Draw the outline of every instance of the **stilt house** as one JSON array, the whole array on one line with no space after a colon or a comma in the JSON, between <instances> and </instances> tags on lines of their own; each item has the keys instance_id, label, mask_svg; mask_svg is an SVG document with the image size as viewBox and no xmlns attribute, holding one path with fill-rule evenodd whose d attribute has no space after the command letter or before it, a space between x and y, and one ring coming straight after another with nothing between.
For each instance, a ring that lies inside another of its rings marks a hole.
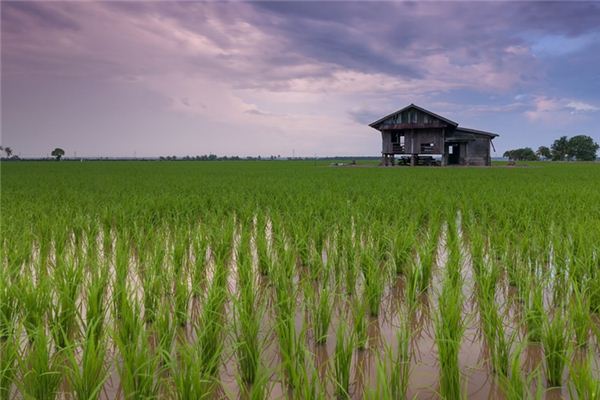
<instances>
[{"instance_id":1,"label":"stilt house","mask_svg":"<svg viewBox=\"0 0 600 400\"><path fill-rule=\"evenodd\" d=\"M491 165L490 147L493 146L492 140L499 134L484 131L460 127L457 123L418 106L411 104L368 125L381 132L382 140L382 165L394 165L396 155L400 155L409 160L410 165L416 165L420 158L430 158L434 155L441 156L441 165L474 165L487 166Z\"/></svg>"}]
</instances>

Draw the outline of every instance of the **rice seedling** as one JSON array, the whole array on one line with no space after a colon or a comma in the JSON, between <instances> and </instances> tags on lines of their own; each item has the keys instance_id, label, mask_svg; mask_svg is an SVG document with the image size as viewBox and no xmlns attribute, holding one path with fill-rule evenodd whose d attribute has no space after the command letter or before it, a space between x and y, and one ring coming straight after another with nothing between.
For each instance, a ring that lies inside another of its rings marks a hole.
<instances>
[{"instance_id":1,"label":"rice seedling","mask_svg":"<svg viewBox=\"0 0 600 400\"><path fill-rule=\"evenodd\" d=\"M415 224L410 224L399 232L391 239L392 243L390 246L392 250L392 256L395 273L399 275L406 273L406 270L412 256L416 230Z\"/></svg>"},{"instance_id":2,"label":"rice seedling","mask_svg":"<svg viewBox=\"0 0 600 400\"><path fill-rule=\"evenodd\" d=\"M102 388L108 376L108 372L106 368L106 343L104 337L96 337L98 329L93 325L87 327L86 334L80 345L81 349L81 357L78 357L77 349L75 346L71 346L66 349L66 360L67 378L74 397L77 399L91 400L100 398Z\"/></svg>"},{"instance_id":3,"label":"rice seedling","mask_svg":"<svg viewBox=\"0 0 600 400\"><path fill-rule=\"evenodd\" d=\"M272 259L270 253L269 243L267 238L266 229L266 223L264 224L258 225L255 238L257 252L258 258L258 269L262 275L269 275L269 271L273 270L273 264Z\"/></svg>"},{"instance_id":4,"label":"rice seedling","mask_svg":"<svg viewBox=\"0 0 600 400\"><path fill-rule=\"evenodd\" d=\"M351 365L354 346L354 337L351 333L347 332L346 324L342 323L337 327L336 344L333 359L333 382L335 390L336 399L349 399L351 395L350 390Z\"/></svg>"},{"instance_id":5,"label":"rice seedling","mask_svg":"<svg viewBox=\"0 0 600 400\"><path fill-rule=\"evenodd\" d=\"M177 330L177 326L168 302L162 302L159 307L154 325L154 334L156 346L156 352L159 358L161 366L171 365L173 348Z\"/></svg>"},{"instance_id":6,"label":"rice seedling","mask_svg":"<svg viewBox=\"0 0 600 400\"><path fill-rule=\"evenodd\" d=\"M17 370L17 360L19 355L18 342L13 332L9 335L4 337L0 342L0 400L7 400L11 398L13 384ZM14 330L11 326L10 331Z\"/></svg>"},{"instance_id":7,"label":"rice seedling","mask_svg":"<svg viewBox=\"0 0 600 400\"><path fill-rule=\"evenodd\" d=\"M566 363L569 350L570 330L562 310L557 310L550 320L545 320L543 327L542 342L544 350L544 355L546 370L546 380L551 387L562 386L562 378Z\"/></svg>"},{"instance_id":8,"label":"rice seedling","mask_svg":"<svg viewBox=\"0 0 600 400\"><path fill-rule=\"evenodd\" d=\"M370 316L379 316L381 301L385 287L385 272L378 257L377 258L375 247L373 243L368 243L364 249L361 257L362 263L362 268L364 280L364 293L368 305Z\"/></svg>"},{"instance_id":9,"label":"rice seedling","mask_svg":"<svg viewBox=\"0 0 600 400\"><path fill-rule=\"evenodd\" d=\"M12 335L18 313L18 297L11 279L8 273L4 268L0 268L0 341L8 339Z\"/></svg>"},{"instance_id":10,"label":"rice seedling","mask_svg":"<svg viewBox=\"0 0 600 400\"><path fill-rule=\"evenodd\" d=\"M577 347L582 348L587 346L588 338L592 323L591 316L589 312L590 304L589 298L579 290L576 283L572 283L573 293L571 303L569 310L571 317L575 339L576 341Z\"/></svg>"},{"instance_id":11,"label":"rice seedling","mask_svg":"<svg viewBox=\"0 0 600 400\"><path fill-rule=\"evenodd\" d=\"M367 348L368 340L369 336L368 331L369 320L367 317L367 304L363 302L357 297L352 300L352 309L354 332L357 347L359 350L363 350Z\"/></svg>"},{"instance_id":12,"label":"rice seedling","mask_svg":"<svg viewBox=\"0 0 600 400\"><path fill-rule=\"evenodd\" d=\"M218 280L216 274L214 283L209 290L200 319L196 327L197 340L196 344L198 353L206 376L213 378L216 376L220 363L223 347L222 337L224 324L223 308L227 295L222 281Z\"/></svg>"},{"instance_id":13,"label":"rice seedling","mask_svg":"<svg viewBox=\"0 0 600 400\"><path fill-rule=\"evenodd\" d=\"M178 348L180 357L172 359L170 363L170 371L173 378L174 398L180 400L206 399L211 397L214 383L214 378L206 374L206 370L202 364L202 357L198 352L199 348L189 344L183 344Z\"/></svg>"},{"instance_id":14,"label":"rice seedling","mask_svg":"<svg viewBox=\"0 0 600 400\"><path fill-rule=\"evenodd\" d=\"M401 399L407 399L407 392L409 380L411 357L410 343L411 337L409 320L410 322L410 318L409 314L404 314L400 319L400 324L396 335L397 347L397 351L395 356L391 346L384 344L383 356L378 357L376 369L376 381L375 386L372 390L367 390L366 398Z\"/></svg>"},{"instance_id":15,"label":"rice seedling","mask_svg":"<svg viewBox=\"0 0 600 400\"><path fill-rule=\"evenodd\" d=\"M569 375L571 380L568 389L571 398L590 400L595 400L600 399L600 380L595 377L592 369L593 359L593 355L587 354L582 360L574 361L571 364L569 370Z\"/></svg>"},{"instance_id":16,"label":"rice seedling","mask_svg":"<svg viewBox=\"0 0 600 400\"><path fill-rule=\"evenodd\" d=\"M62 355L60 350L54 350L52 341L50 336L45 332L44 328L40 325L36 330L28 352L19 362L19 382L17 386L24 397L29 399L52 400L57 397L60 383L62 379L61 367L62 361L61 362Z\"/></svg>"},{"instance_id":17,"label":"rice seedling","mask_svg":"<svg viewBox=\"0 0 600 400\"><path fill-rule=\"evenodd\" d=\"M142 332L135 343L126 344L118 342L122 363L119 367L119 375L123 394L125 398L142 398L153 399L159 397L159 377L160 370L158 361L159 359L151 350L147 343L147 338Z\"/></svg>"},{"instance_id":18,"label":"rice seedling","mask_svg":"<svg viewBox=\"0 0 600 400\"><path fill-rule=\"evenodd\" d=\"M261 341L259 334L264 311L262 299L256 293L255 277L252 268L252 262L249 244L249 237L242 234L238 251L237 265L238 269L238 295L234 302L234 327L236 343L235 347L238 363L238 369L243 382L247 385L253 385L256 380L260 367Z\"/></svg>"},{"instance_id":19,"label":"rice seedling","mask_svg":"<svg viewBox=\"0 0 600 400\"><path fill-rule=\"evenodd\" d=\"M325 285L322 286L318 292L311 296L311 314L313 317L313 325L314 335L316 343L321 344L327 342L329 326L331 322L333 310L333 295L330 289Z\"/></svg>"},{"instance_id":20,"label":"rice seedling","mask_svg":"<svg viewBox=\"0 0 600 400\"><path fill-rule=\"evenodd\" d=\"M522 372L521 357L523 349L522 346L518 346L512 353L510 356L509 363L510 367L506 374L500 375L500 385L503 389L503 393L507 400L521 400L529 397L529 391L530 383L524 376Z\"/></svg>"},{"instance_id":21,"label":"rice seedling","mask_svg":"<svg viewBox=\"0 0 600 400\"><path fill-rule=\"evenodd\" d=\"M526 313L525 317L529 341L533 343L538 343L542 341L543 333L543 324L545 312L543 302L543 291L541 285L531 280L527 285L529 292L529 298L528 303L526 306Z\"/></svg>"},{"instance_id":22,"label":"rice seedling","mask_svg":"<svg viewBox=\"0 0 600 400\"><path fill-rule=\"evenodd\" d=\"M435 315L434 319L435 331L435 340L438 350L438 355L440 366L440 394L443 398L450 399L457 399L462 397L461 390L460 368L458 356L464 331L464 323L462 315L462 311L463 299L461 282L454 279L454 273L447 271L443 283L442 290L438 298L438 311Z\"/></svg>"}]
</instances>

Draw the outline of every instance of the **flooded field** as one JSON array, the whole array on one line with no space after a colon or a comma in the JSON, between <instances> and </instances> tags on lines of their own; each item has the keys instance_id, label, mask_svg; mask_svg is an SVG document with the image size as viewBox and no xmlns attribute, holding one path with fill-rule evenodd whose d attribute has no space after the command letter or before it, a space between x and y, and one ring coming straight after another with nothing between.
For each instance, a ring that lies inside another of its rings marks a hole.
<instances>
[{"instance_id":1,"label":"flooded field","mask_svg":"<svg viewBox=\"0 0 600 400\"><path fill-rule=\"evenodd\" d=\"M156 163L22 163L2 166L0 309L0 399L129 399L133 398L214 399L528 399L591 399L600 397L600 164L541 165L530 169L487 168L343 169L300 162L186 162Z\"/></svg>"}]
</instances>

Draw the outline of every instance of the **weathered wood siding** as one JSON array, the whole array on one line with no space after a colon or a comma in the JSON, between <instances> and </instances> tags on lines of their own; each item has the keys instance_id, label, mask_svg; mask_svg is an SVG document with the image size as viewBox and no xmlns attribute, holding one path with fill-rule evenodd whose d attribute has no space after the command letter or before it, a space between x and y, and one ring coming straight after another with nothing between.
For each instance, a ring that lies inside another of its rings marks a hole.
<instances>
[{"instance_id":1,"label":"weathered wood siding","mask_svg":"<svg viewBox=\"0 0 600 400\"><path fill-rule=\"evenodd\" d=\"M381 132L382 136L382 153L385 154L391 154L392 152L391 131L383 131Z\"/></svg>"},{"instance_id":2,"label":"weathered wood siding","mask_svg":"<svg viewBox=\"0 0 600 400\"><path fill-rule=\"evenodd\" d=\"M476 140L470 141L467 145L467 154L466 165L479 165L483 166L487 165L491 165L490 150L490 139L486 137L476 137Z\"/></svg>"}]
</instances>

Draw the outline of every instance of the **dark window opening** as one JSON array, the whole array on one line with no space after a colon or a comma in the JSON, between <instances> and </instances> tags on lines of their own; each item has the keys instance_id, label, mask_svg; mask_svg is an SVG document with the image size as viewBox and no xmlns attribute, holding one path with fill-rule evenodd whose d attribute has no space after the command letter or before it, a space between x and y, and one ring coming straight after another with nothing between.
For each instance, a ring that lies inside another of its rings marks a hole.
<instances>
[{"instance_id":1,"label":"dark window opening","mask_svg":"<svg viewBox=\"0 0 600 400\"><path fill-rule=\"evenodd\" d=\"M424 154L432 154L433 152L434 147L434 143L423 143L425 144L421 144L421 153Z\"/></svg>"}]
</instances>

